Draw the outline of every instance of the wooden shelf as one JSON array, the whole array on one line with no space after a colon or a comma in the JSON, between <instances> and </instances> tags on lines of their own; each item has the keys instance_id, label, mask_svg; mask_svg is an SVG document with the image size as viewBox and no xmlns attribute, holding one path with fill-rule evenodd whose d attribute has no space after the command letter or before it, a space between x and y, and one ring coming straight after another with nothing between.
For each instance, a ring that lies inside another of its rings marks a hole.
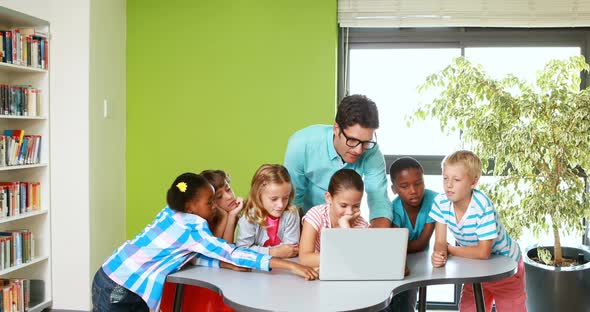
<instances>
[{"instance_id":1,"label":"wooden shelf","mask_svg":"<svg viewBox=\"0 0 590 312\"><path fill-rule=\"evenodd\" d=\"M13 272L32 265L46 260L48 259L48 255L43 257L36 257L30 261L17 266L10 267L6 269L0 271L0 276Z\"/></svg>"}]
</instances>

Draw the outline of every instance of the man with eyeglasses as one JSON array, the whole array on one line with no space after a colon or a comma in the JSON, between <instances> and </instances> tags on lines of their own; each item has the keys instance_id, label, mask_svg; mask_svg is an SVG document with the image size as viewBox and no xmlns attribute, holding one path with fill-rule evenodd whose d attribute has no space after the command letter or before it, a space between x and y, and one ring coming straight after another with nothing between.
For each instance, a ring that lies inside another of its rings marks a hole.
<instances>
[{"instance_id":1,"label":"man with eyeglasses","mask_svg":"<svg viewBox=\"0 0 590 312\"><path fill-rule=\"evenodd\" d=\"M293 134L289 140L285 156L284 164L290 174L295 190L294 204L302 209L305 214L311 207L325 203L325 196L331 176L339 169L348 168L355 170L363 177L370 212L371 226L376 227L390 227L392 218L391 203L387 195L387 183L385 163L383 155L379 149L375 132L379 125L378 111L375 103L364 95L353 95L343 98L338 107L334 125L313 125L300 130Z\"/></svg>"}]
</instances>

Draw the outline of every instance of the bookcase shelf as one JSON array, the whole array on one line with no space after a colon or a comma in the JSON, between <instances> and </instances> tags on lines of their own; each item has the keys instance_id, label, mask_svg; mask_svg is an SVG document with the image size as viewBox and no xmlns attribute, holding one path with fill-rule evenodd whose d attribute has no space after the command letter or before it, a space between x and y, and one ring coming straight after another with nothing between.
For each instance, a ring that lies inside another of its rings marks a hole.
<instances>
[{"instance_id":1,"label":"bookcase shelf","mask_svg":"<svg viewBox=\"0 0 590 312\"><path fill-rule=\"evenodd\" d=\"M27 120L46 120L47 118L48 117L40 116L20 116L4 115L0 115L0 119L8 119Z\"/></svg>"},{"instance_id":2,"label":"bookcase shelf","mask_svg":"<svg viewBox=\"0 0 590 312\"><path fill-rule=\"evenodd\" d=\"M31 260L31 261L15 266L2 270L0 270L0 277L1 277L7 274L27 267L43 261L48 260L49 256L45 256L41 257L36 257Z\"/></svg>"},{"instance_id":3,"label":"bookcase shelf","mask_svg":"<svg viewBox=\"0 0 590 312\"><path fill-rule=\"evenodd\" d=\"M50 55L48 54L50 23L35 17L0 6L0 29L3 40L0 49L5 57L0 59L0 83L5 94L0 100L3 115L0 115L0 136L6 134L5 141L11 140L13 154L9 155L14 162L16 156L22 163L39 162L34 164L0 167L0 182L5 182L0 189L4 196L0 196L4 204L11 200L11 208L35 207L40 209L9 217L0 218L0 232L14 232L12 237L6 235L1 239L15 239L11 249L20 250L14 254L24 259L32 253L37 256L18 266L10 267L0 271L0 279L22 279L39 281L39 290L30 296L37 302L31 302L29 311L41 311L52 306L53 300L52 284L51 233L51 165L50 152L51 140L50 135L51 115L50 75L49 70ZM26 237L18 233L33 233ZM40 116L22 116L28 114ZM9 160L6 156L1 160ZM34 242L29 241L34 237Z\"/></svg>"},{"instance_id":4,"label":"bookcase shelf","mask_svg":"<svg viewBox=\"0 0 590 312\"><path fill-rule=\"evenodd\" d=\"M46 73L49 72L45 69L30 67L19 65L9 64L11 63L0 62L0 71L6 72L10 72L31 73Z\"/></svg>"},{"instance_id":5,"label":"bookcase shelf","mask_svg":"<svg viewBox=\"0 0 590 312\"><path fill-rule=\"evenodd\" d=\"M51 300L47 300L45 301L44 301L31 307L29 307L28 311L31 312L40 312L49 307L52 305L52 301Z\"/></svg>"},{"instance_id":6,"label":"bookcase shelf","mask_svg":"<svg viewBox=\"0 0 590 312\"><path fill-rule=\"evenodd\" d=\"M0 224L13 222L14 221L28 218L40 215L47 214L48 210L46 209L42 209L44 210L33 211L24 213L17 216L15 216L0 218Z\"/></svg>"},{"instance_id":7,"label":"bookcase shelf","mask_svg":"<svg viewBox=\"0 0 590 312\"><path fill-rule=\"evenodd\" d=\"M8 166L0 167L0 171L17 170L35 168L46 167L49 165L46 163L42 163L40 164L24 165L12 166Z\"/></svg>"}]
</instances>

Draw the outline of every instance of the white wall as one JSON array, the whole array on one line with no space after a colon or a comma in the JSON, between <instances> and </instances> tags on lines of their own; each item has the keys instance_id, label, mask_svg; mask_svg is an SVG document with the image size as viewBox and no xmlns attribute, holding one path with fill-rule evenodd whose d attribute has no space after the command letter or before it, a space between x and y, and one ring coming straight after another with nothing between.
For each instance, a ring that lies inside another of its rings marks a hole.
<instances>
[{"instance_id":1,"label":"white wall","mask_svg":"<svg viewBox=\"0 0 590 312\"><path fill-rule=\"evenodd\" d=\"M91 0L90 16L90 109L90 224L90 260L91 276L104 261L125 239L125 70L126 2L119 0ZM108 117L104 116L104 103L107 99Z\"/></svg>"},{"instance_id":2,"label":"white wall","mask_svg":"<svg viewBox=\"0 0 590 312\"><path fill-rule=\"evenodd\" d=\"M89 149L89 110L88 106L89 90L89 0L51 0L50 5L50 23L51 39L50 44L51 140L52 230L53 308L86 310L90 309L89 256Z\"/></svg>"},{"instance_id":3,"label":"white wall","mask_svg":"<svg viewBox=\"0 0 590 312\"><path fill-rule=\"evenodd\" d=\"M0 5L50 22L51 38L50 44L51 156L51 169L52 275L53 309L91 310L90 289L93 275L103 261L124 240L125 206L124 192L125 108L125 0L0 0ZM102 115L102 101L107 96L113 105L110 110L112 117L105 119Z\"/></svg>"}]
</instances>

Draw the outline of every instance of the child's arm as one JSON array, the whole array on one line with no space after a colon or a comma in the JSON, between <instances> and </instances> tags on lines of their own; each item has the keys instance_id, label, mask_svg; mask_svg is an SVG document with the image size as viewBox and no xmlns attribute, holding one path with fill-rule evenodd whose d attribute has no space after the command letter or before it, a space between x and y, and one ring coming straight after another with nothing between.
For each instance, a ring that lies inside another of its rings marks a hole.
<instances>
[{"instance_id":1,"label":"child's arm","mask_svg":"<svg viewBox=\"0 0 590 312\"><path fill-rule=\"evenodd\" d=\"M418 252L425 250L429 243L435 227L435 223L431 223L426 223L423 230L418 239L414 240L410 240L408 243L408 248L407 252L409 253L413 253Z\"/></svg>"},{"instance_id":2,"label":"child's arm","mask_svg":"<svg viewBox=\"0 0 590 312\"><path fill-rule=\"evenodd\" d=\"M318 231L313 227L311 223L304 221L301 236L299 247L299 258L301 263L313 267L319 267L320 263L320 257L319 253L315 252L315 243L318 233Z\"/></svg>"},{"instance_id":3,"label":"child's arm","mask_svg":"<svg viewBox=\"0 0 590 312\"><path fill-rule=\"evenodd\" d=\"M446 236L447 232L447 225L444 223L436 222L435 229L435 243L434 250L432 254L431 260L434 267L441 267L445 265L447 257L447 240Z\"/></svg>"},{"instance_id":4,"label":"child's arm","mask_svg":"<svg viewBox=\"0 0 590 312\"><path fill-rule=\"evenodd\" d=\"M284 231L282 239L281 239L283 244L295 244L295 245L299 244L300 238L300 232L301 228L300 223L300 218L298 212L293 212L288 211L284 212L285 216L285 220Z\"/></svg>"},{"instance_id":5,"label":"child's arm","mask_svg":"<svg viewBox=\"0 0 590 312\"><path fill-rule=\"evenodd\" d=\"M274 269L274 268L281 269L286 269L308 280L314 280L318 278L319 274L317 270L305 265L299 264L294 262L281 259L277 258L272 258L270 261L270 267Z\"/></svg>"},{"instance_id":6,"label":"child's arm","mask_svg":"<svg viewBox=\"0 0 590 312\"><path fill-rule=\"evenodd\" d=\"M243 208L243 199L241 198L236 198L238 204L237 207L233 209L227 213L227 222L226 222L223 234L223 239L231 243L235 242L234 241L234 237L235 229L239 214Z\"/></svg>"},{"instance_id":7,"label":"child's arm","mask_svg":"<svg viewBox=\"0 0 590 312\"><path fill-rule=\"evenodd\" d=\"M265 247L256 245L256 235L259 228L256 224L250 223L246 218L245 214L240 217L238 223L239 229L237 234L236 241L236 246L241 247L245 247L253 250L259 253L265 254L269 255L269 247Z\"/></svg>"},{"instance_id":8,"label":"child's arm","mask_svg":"<svg viewBox=\"0 0 590 312\"><path fill-rule=\"evenodd\" d=\"M212 236L212 233L208 230L198 230L190 234L194 242L191 246L190 250L198 253L193 262L198 265L213 267L227 268L239 271L248 271L236 267L263 270L268 271L273 268L286 269L308 280L313 280L318 278L319 273L313 268L293 262L284 260L261 254L249 249L240 247L234 247L223 240Z\"/></svg>"},{"instance_id":9,"label":"child's arm","mask_svg":"<svg viewBox=\"0 0 590 312\"><path fill-rule=\"evenodd\" d=\"M216 209L216 214L213 221L212 222L213 235L220 238L224 238L224 233L228 219L228 213L222 209L218 208L214 208Z\"/></svg>"},{"instance_id":10,"label":"child's arm","mask_svg":"<svg viewBox=\"0 0 590 312\"><path fill-rule=\"evenodd\" d=\"M493 238L488 240L479 240L477 246L460 247L454 246L448 246L448 253L452 255L461 257L477 259L489 259L492 250Z\"/></svg>"}]
</instances>

